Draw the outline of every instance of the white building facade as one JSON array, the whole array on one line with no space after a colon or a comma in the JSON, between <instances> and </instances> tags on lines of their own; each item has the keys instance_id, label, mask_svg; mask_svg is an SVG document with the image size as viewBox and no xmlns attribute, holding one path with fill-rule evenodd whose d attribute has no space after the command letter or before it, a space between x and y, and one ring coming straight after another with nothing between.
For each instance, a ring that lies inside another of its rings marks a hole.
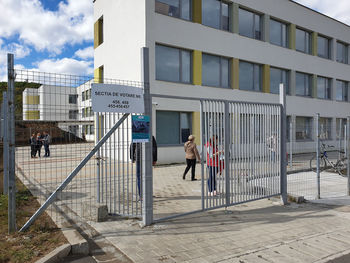
<instances>
[{"instance_id":1,"label":"white building facade","mask_svg":"<svg viewBox=\"0 0 350 263\"><path fill-rule=\"evenodd\" d=\"M122 1L94 0L95 36L95 78L101 79L105 77L119 79L141 81L141 47L148 47L150 54L150 85L152 94L269 103L279 102L278 87L281 82L287 87L287 119L293 128L287 137L300 145L300 151L314 148L314 117L319 112L323 139L335 143L343 129L344 119L350 115L349 88L350 74L349 55L350 27L342 23L289 0L236 0L232 1L208 0L134 0ZM183 143L188 132L194 134L198 145L200 134L199 103L187 100L153 97L153 133L158 140L159 163L184 162Z\"/></svg>"}]
</instances>

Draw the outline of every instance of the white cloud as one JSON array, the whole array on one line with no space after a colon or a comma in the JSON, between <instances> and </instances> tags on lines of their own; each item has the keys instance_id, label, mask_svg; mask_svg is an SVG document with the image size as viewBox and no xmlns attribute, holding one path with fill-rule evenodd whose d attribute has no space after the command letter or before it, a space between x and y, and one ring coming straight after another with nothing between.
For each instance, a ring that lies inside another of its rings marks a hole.
<instances>
[{"instance_id":1,"label":"white cloud","mask_svg":"<svg viewBox=\"0 0 350 263\"><path fill-rule=\"evenodd\" d=\"M294 0L294 1L311 8L329 16L335 19L347 24L348 25L350 25L350 7L349 0L336 0L338 1L330 0Z\"/></svg>"},{"instance_id":2,"label":"white cloud","mask_svg":"<svg viewBox=\"0 0 350 263\"><path fill-rule=\"evenodd\" d=\"M0 35L5 38L16 36L24 43L33 46L37 51L46 50L59 55L66 44L75 44L93 40L93 4L91 0L68 0L66 4L62 1L59 5L59 9L55 12L44 9L39 0L1 0L0 4L2 12L0 19Z\"/></svg>"},{"instance_id":3,"label":"white cloud","mask_svg":"<svg viewBox=\"0 0 350 263\"><path fill-rule=\"evenodd\" d=\"M84 49L80 49L76 51L74 56L82 59L89 59L94 57L94 48L91 46L89 46Z\"/></svg>"},{"instance_id":4,"label":"white cloud","mask_svg":"<svg viewBox=\"0 0 350 263\"><path fill-rule=\"evenodd\" d=\"M64 58L62 59L46 59L35 64L38 70L42 72L62 73L67 74L83 76L86 75L91 75L93 72L93 62L91 61L81 61L69 58Z\"/></svg>"}]
</instances>

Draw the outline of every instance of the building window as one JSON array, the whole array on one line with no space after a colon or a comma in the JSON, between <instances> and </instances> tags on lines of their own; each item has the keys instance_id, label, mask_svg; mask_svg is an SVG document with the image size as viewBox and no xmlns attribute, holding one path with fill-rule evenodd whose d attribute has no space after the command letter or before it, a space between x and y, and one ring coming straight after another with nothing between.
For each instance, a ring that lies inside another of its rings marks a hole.
<instances>
[{"instance_id":1,"label":"building window","mask_svg":"<svg viewBox=\"0 0 350 263\"><path fill-rule=\"evenodd\" d=\"M345 137L345 130L347 123L347 119L343 118L344 119L338 118L336 120L336 139L344 139Z\"/></svg>"},{"instance_id":2,"label":"building window","mask_svg":"<svg viewBox=\"0 0 350 263\"><path fill-rule=\"evenodd\" d=\"M179 18L186 20L191 20L191 11L192 1L190 0L156 0L155 3L155 8L156 12L166 15Z\"/></svg>"},{"instance_id":3,"label":"building window","mask_svg":"<svg viewBox=\"0 0 350 263\"><path fill-rule=\"evenodd\" d=\"M336 58L337 62L344 63L348 64L348 45L345 44L340 42L337 42L337 56Z\"/></svg>"},{"instance_id":4,"label":"building window","mask_svg":"<svg viewBox=\"0 0 350 263\"><path fill-rule=\"evenodd\" d=\"M311 34L308 32L297 28L296 31L296 50L299 51L309 54L311 54Z\"/></svg>"},{"instance_id":5,"label":"building window","mask_svg":"<svg viewBox=\"0 0 350 263\"><path fill-rule=\"evenodd\" d=\"M83 91L82 94L82 101L83 101L87 100L85 98L85 91Z\"/></svg>"},{"instance_id":6,"label":"building window","mask_svg":"<svg viewBox=\"0 0 350 263\"><path fill-rule=\"evenodd\" d=\"M336 83L336 100L339 101L348 101L348 82L339 80L337 80Z\"/></svg>"},{"instance_id":7,"label":"building window","mask_svg":"<svg viewBox=\"0 0 350 263\"><path fill-rule=\"evenodd\" d=\"M279 86L282 82L283 83L287 94L289 94L289 71L281 69L271 67L270 70L270 92L274 94L279 94Z\"/></svg>"},{"instance_id":8,"label":"building window","mask_svg":"<svg viewBox=\"0 0 350 263\"><path fill-rule=\"evenodd\" d=\"M317 77L317 97L321 99L331 99L331 81L329 78L321 77Z\"/></svg>"},{"instance_id":9,"label":"building window","mask_svg":"<svg viewBox=\"0 0 350 263\"><path fill-rule=\"evenodd\" d=\"M310 117L296 117L296 140L312 140L312 118Z\"/></svg>"},{"instance_id":10,"label":"building window","mask_svg":"<svg viewBox=\"0 0 350 263\"><path fill-rule=\"evenodd\" d=\"M270 22L270 43L273 44L284 47L288 47L288 36L287 25L278 21L271 19Z\"/></svg>"},{"instance_id":11,"label":"building window","mask_svg":"<svg viewBox=\"0 0 350 263\"><path fill-rule=\"evenodd\" d=\"M91 98L91 89L88 90L87 89L85 95L86 93L86 100L92 99Z\"/></svg>"},{"instance_id":12,"label":"building window","mask_svg":"<svg viewBox=\"0 0 350 263\"><path fill-rule=\"evenodd\" d=\"M296 95L305 96L311 96L311 86L312 88L311 82L312 80L311 75L303 73L297 72L296 75Z\"/></svg>"},{"instance_id":13,"label":"building window","mask_svg":"<svg viewBox=\"0 0 350 263\"><path fill-rule=\"evenodd\" d=\"M77 104L77 101L78 95L74 94L69 94L69 104Z\"/></svg>"},{"instance_id":14,"label":"building window","mask_svg":"<svg viewBox=\"0 0 350 263\"><path fill-rule=\"evenodd\" d=\"M318 36L317 39L317 52L319 57L325 58L329 59L330 57L330 40L328 38L320 36Z\"/></svg>"},{"instance_id":15,"label":"building window","mask_svg":"<svg viewBox=\"0 0 350 263\"><path fill-rule=\"evenodd\" d=\"M261 65L246 62L240 61L239 66L239 89L242 90L261 91L262 89L262 74Z\"/></svg>"},{"instance_id":16,"label":"building window","mask_svg":"<svg viewBox=\"0 0 350 263\"><path fill-rule=\"evenodd\" d=\"M202 59L202 85L209 86L228 88L230 87L230 72L229 59L217 56L205 54L203 54Z\"/></svg>"},{"instance_id":17,"label":"building window","mask_svg":"<svg viewBox=\"0 0 350 263\"><path fill-rule=\"evenodd\" d=\"M332 139L331 133L332 127L332 119L330 118L324 118L320 117L319 120L320 139L327 140L328 140Z\"/></svg>"},{"instance_id":18,"label":"building window","mask_svg":"<svg viewBox=\"0 0 350 263\"><path fill-rule=\"evenodd\" d=\"M191 65L192 55L190 51L183 50L175 48L168 47L160 45L156 45L156 79L159 80L187 83L191 83Z\"/></svg>"},{"instance_id":19,"label":"building window","mask_svg":"<svg viewBox=\"0 0 350 263\"><path fill-rule=\"evenodd\" d=\"M94 134L94 125L89 125L89 130L90 130L89 134L92 135Z\"/></svg>"},{"instance_id":20,"label":"building window","mask_svg":"<svg viewBox=\"0 0 350 263\"><path fill-rule=\"evenodd\" d=\"M156 131L157 143L160 145L178 145L184 143L188 140L188 136L191 134L192 128L192 117L191 113L178 112L172 111L156 111Z\"/></svg>"},{"instance_id":21,"label":"building window","mask_svg":"<svg viewBox=\"0 0 350 263\"><path fill-rule=\"evenodd\" d=\"M78 110L69 110L69 119L75 119L73 120L78 119Z\"/></svg>"},{"instance_id":22,"label":"building window","mask_svg":"<svg viewBox=\"0 0 350 263\"><path fill-rule=\"evenodd\" d=\"M239 33L240 35L260 40L262 39L262 33L261 35L262 29L261 16L252 12L239 8Z\"/></svg>"},{"instance_id":23,"label":"building window","mask_svg":"<svg viewBox=\"0 0 350 263\"><path fill-rule=\"evenodd\" d=\"M94 27L94 49L103 43L103 16L102 16L95 22Z\"/></svg>"},{"instance_id":24,"label":"building window","mask_svg":"<svg viewBox=\"0 0 350 263\"><path fill-rule=\"evenodd\" d=\"M208 26L219 29L228 31L229 29L229 5L223 1L217 0L202 0L202 24Z\"/></svg>"}]
</instances>

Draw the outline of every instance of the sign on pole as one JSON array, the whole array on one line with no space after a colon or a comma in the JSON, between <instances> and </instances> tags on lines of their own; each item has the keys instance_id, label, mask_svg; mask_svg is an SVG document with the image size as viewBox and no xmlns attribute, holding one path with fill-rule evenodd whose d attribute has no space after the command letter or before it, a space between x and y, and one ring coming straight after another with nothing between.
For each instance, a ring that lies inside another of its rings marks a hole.
<instances>
[{"instance_id":1,"label":"sign on pole","mask_svg":"<svg viewBox=\"0 0 350 263\"><path fill-rule=\"evenodd\" d=\"M133 115L132 118L132 143L149 142L150 140L150 125L149 116L139 115Z\"/></svg>"},{"instance_id":2,"label":"sign on pole","mask_svg":"<svg viewBox=\"0 0 350 263\"><path fill-rule=\"evenodd\" d=\"M91 96L92 102L92 108L93 112L108 112L131 113L144 113L144 106L143 89L135 87L122 85L112 84L92 83L92 92Z\"/></svg>"}]
</instances>

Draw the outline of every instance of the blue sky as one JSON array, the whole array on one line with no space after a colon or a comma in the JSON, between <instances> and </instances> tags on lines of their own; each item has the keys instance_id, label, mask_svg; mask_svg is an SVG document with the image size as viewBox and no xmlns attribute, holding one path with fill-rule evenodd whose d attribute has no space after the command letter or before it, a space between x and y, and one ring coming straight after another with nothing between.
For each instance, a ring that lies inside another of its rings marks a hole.
<instances>
[{"instance_id":1,"label":"blue sky","mask_svg":"<svg viewBox=\"0 0 350 263\"><path fill-rule=\"evenodd\" d=\"M0 17L0 81L6 80L6 54L10 52L15 54L15 67L19 69L37 70L45 72L64 73L76 75L91 75L93 71L93 5L92 0L0 0L0 9L2 13ZM350 0L295 0L298 2L350 25Z\"/></svg>"}]
</instances>

